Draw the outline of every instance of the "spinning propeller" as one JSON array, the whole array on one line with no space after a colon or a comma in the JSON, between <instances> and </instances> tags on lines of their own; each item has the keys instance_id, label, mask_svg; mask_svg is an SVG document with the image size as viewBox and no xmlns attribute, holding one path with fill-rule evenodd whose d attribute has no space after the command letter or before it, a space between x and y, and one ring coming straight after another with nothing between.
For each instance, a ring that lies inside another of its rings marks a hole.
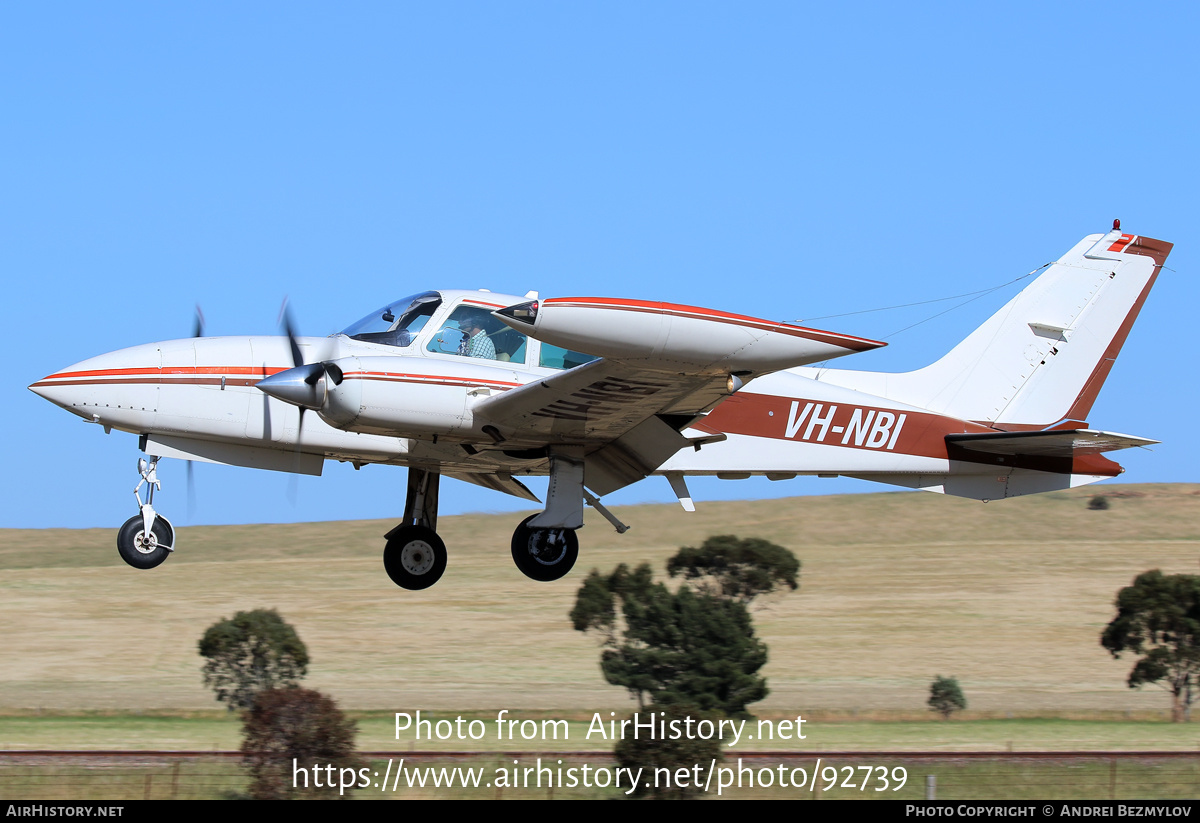
<instances>
[{"instance_id":1,"label":"spinning propeller","mask_svg":"<svg viewBox=\"0 0 1200 823\"><path fill-rule=\"evenodd\" d=\"M335 386L341 384L343 377L341 369L330 361L305 363L299 346L286 300L281 310L281 323L287 336L292 359L293 367L265 378L256 384L259 389L271 396L300 408L301 420L306 409L318 410L324 406L330 382Z\"/></svg>"},{"instance_id":2,"label":"spinning propeller","mask_svg":"<svg viewBox=\"0 0 1200 823\"><path fill-rule=\"evenodd\" d=\"M330 386L340 385L344 377L340 368L329 360L305 363L286 298L280 310L280 322L287 337L293 367L260 380L256 386L266 394L282 401L298 407L299 413L295 451L295 461L299 463L302 443L304 414L308 409L319 410L324 406ZM292 474L288 496L295 502L296 474Z\"/></svg>"},{"instance_id":3,"label":"spinning propeller","mask_svg":"<svg viewBox=\"0 0 1200 823\"><path fill-rule=\"evenodd\" d=\"M200 338L204 336L205 319L203 313L199 304L195 304L195 317L192 338Z\"/></svg>"},{"instance_id":4,"label":"spinning propeller","mask_svg":"<svg viewBox=\"0 0 1200 823\"><path fill-rule=\"evenodd\" d=\"M187 513L189 522L193 519L196 506L194 471L194 461L186 460ZM195 306L195 314L192 338L200 338L204 337L205 318L198 302Z\"/></svg>"}]
</instances>

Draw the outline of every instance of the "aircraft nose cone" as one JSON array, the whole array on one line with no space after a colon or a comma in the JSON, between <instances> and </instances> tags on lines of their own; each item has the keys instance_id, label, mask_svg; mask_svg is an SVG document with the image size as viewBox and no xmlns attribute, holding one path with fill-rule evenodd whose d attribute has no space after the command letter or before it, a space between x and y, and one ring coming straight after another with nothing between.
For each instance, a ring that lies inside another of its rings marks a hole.
<instances>
[{"instance_id":1,"label":"aircraft nose cone","mask_svg":"<svg viewBox=\"0 0 1200 823\"><path fill-rule=\"evenodd\" d=\"M129 387L157 374L161 365L160 344L146 344L93 357L63 368L28 386L30 390L49 401L85 419L93 419L97 411L109 407L115 408L148 405L135 400L127 391Z\"/></svg>"},{"instance_id":2,"label":"aircraft nose cone","mask_svg":"<svg viewBox=\"0 0 1200 823\"><path fill-rule=\"evenodd\" d=\"M56 373L46 377L29 385L28 389L43 398L61 407L70 409L71 405L70 392L70 387L58 382L60 375Z\"/></svg>"},{"instance_id":3,"label":"aircraft nose cone","mask_svg":"<svg viewBox=\"0 0 1200 823\"><path fill-rule=\"evenodd\" d=\"M319 409L324 405L326 392L325 367L320 363L313 363L284 370L259 381L255 386L265 393L282 401L302 408Z\"/></svg>"}]
</instances>

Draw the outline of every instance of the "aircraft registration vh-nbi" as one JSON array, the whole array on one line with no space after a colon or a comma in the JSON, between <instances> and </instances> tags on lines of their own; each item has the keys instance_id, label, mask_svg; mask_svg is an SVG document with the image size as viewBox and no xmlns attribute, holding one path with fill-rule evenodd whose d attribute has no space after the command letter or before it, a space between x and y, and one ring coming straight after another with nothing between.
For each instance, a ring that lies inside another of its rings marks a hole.
<instances>
[{"instance_id":1,"label":"aircraft registration vh-nbi","mask_svg":"<svg viewBox=\"0 0 1200 823\"><path fill-rule=\"evenodd\" d=\"M1120 231L1118 220L1110 233L1087 236L951 351L932 365L905 374L829 369L822 361L883 346L874 340L690 306L614 298L510 296L483 291L429 291L398 300L329 338L282 337L196 337L137 346L85 360L31 384L32 391L88 421L140 436L138 511L118 532L119 555L136 569L154 568L176 550L174 528L151 504L161 457L319 475L326 459L409 468L403 521L385 535L384 566L392 581L405 589L425 589L447 568L447 548L436 532L440 478L446 476L538 502L519 476L549 475L544 511L522 520L513 534L510 553L521 572L538 581L558 580L575 564L585 501L622 532L627 529L598 499L653 474L665 476L685 509L693 510L686 476L793 478L798 475L847 476L987 501L1078 486L1118 475L1123 469L1101 453L1158 441L1091 429L1086 421L1099 390L1173 245Z\"/></svg>"}]
</instances>

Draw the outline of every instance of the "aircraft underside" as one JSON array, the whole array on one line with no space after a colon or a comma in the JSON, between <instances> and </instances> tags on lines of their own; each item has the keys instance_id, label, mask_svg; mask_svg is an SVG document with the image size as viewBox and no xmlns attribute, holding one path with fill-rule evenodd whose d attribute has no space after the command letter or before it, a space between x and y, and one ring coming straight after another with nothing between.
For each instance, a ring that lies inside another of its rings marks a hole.
<instances>
[{"instance_id":1,"label":"aircraft underside","mask_svg":"<svg viewBox=\"0 0 1200 823\"><path fill-rule=\"evenodd\" d=\"M575 447L506 448L504 444L468 444L456 439L427 440L352 433L332 428L319 419L300 420L296 409L272 398L264 403L246 388L225 386L226 394L246 393L267 422L225 417L223 424L231 430L260 429L272 437L207 439L196 436L201 421L180 413L155 417L154 423L171 429L140 433L139 446L152 459L139 464L144 484L150 483L147 499L118 533L120 556L137 568L154 568L175 550L173 526L152 507L157 462L161 457L203 461L297 473L320 474L325 459L408 468L403 520L385 535L384 566L391 580L405 589L423 589L435 584L446 568L449 553L436 528L442 475L540 503L520 478L551 475L551 489L544 513L524 519L515 529L510 546L514 562L526 576L539 581L557 580L569 572L577 559L584 503L594 506L621 533L628 528L588 490L586 449ZM906 412L895 410L892 426L884 432L861 423L843 447L837 425L827 425L829 442L809 442L821 437L819 422L811 430L782 414L773 437L734 433L696 447L681 450L649 473L665 477L686 509L694 509L685 478L707 475L733 480L757 475L783 481L803 476L844 476L985 500L1073 487L1115 475L1120 467L1094 474L1070 471L1070 461L1055 472L1003 464L1004 457L981 463L896 451L895 425ZM146 411L109 410L97 422L134 431L150 427ZM802 402L790 396L756 394L743 397L742 403L774 402L781 410ZM684 429L682 435L696 442L712 437L712 426ZM812 381L783 376L762 382L778 388ZM167 395L184 387L157 386L161 405L171 407ZM100 413L94 404L81 404L74 409L83 417ZM833 398L844 404L850 395L840 390ZM879 399L860 396L859 404ZM957 420L958 429L970 427Z\"/></svg>"}]
</instances>

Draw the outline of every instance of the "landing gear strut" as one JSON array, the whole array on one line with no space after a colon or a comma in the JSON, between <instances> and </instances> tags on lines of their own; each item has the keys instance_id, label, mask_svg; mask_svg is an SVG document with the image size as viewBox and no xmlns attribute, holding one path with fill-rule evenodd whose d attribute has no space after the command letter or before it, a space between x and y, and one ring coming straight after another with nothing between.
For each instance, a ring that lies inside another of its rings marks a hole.
<instances>
[{"instance_id":1,"label":"landing gear strut","mask_svg":"<svg viewBox=\"0 0 1200 823\"><path fill-rule=\"evenodd\" d=\"M134 491L140 513L126 521L118 532L117 547L120 555L127 564L139 569L151 569L163 563L174 549L174 531L169 521L154 511L152 503L155 490L161 490L161 484L156 475L158 456L152 456L148 464L145 459L139 459L138 467L141 478ZM147 500L143 504L140 493L143 485L147 486Z\"/></svg>"},{"instance_id":2,"label":"landing gear strut","mask_svg":"<svg viewBox=\"0 0 1200 823\"><path fill-rule=\"evenodd\" d=\"M583 487L584 458L582 446L563 446L550 449L550 481L545 510L522 521L513 534L510 550L515 564L524 575L537 581L556 581L570 572L578 557L579 545L575 530L583 526L583 506L585 501L599 512L621 533L628 529ZM384 567L393 582L405 590L427 589L441 578L447 566L447 548L436 532L440 474L435 470L413 467L409 469L404 520L385 535Z\"/></svg>"},{"instance_id":3,"label":"landing gear strut","mask_svg":"<svg viewBox=\"0 0 1200 823\"><path fill-rule=\"evenodd\" d=\"M414 467L409 469L404 521L385 535L387 541L384 551L384 566L388 575L396 585L409 590L420 590L430 587L439 580L445 570L447 562L447 551L444 543L436 533L436 527L440 473Z\"/></svg>"}]
</instances>

